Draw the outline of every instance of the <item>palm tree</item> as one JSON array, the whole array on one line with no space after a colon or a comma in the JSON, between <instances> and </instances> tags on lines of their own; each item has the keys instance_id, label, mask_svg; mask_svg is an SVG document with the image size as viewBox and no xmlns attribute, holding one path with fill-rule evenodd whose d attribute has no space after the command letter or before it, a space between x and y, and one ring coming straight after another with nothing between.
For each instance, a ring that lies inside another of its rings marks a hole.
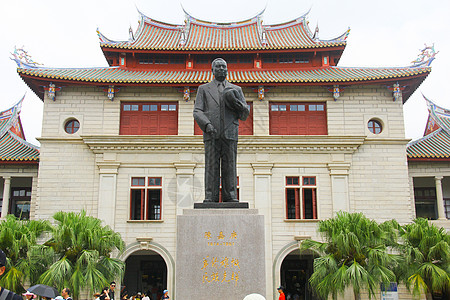
<instances>
[{"instance_id":1,"label":"palm tree","mask_svg":"<svg viewBox=\"0 0 450 300\"><path fill-rule=\"evenodd\" d=\"M60 290L65 287L69 287L73 291L73 295L76 299L81 291L87 291L100 290L102 287L107 286L109 282L118 278L122 278L124 271L124 262L118 259L111 258L111 254L114 250L123 251L124 247L124 243L119 234L115 232L108 226L102 226L101 220L87 215L85 211L79 213L69 212L56 212L53 217L57 223L52 232L52 238L44 244L54 249L54 261L46 272L44 272L40 278L41 283L56 287Z\"/></svg>"},{"instance_id":2,"label":"palm tree","mask_svg":"<svg viewBox=\"0 0 450 300\"><path fill-rule=\"evenodd\" d=\"M397 280L392 268L397 264L398 256L388 253L386 245L394 243L396 222L391 221L380 224L368 219L361 213L338 212L336 217L319 222L318 230L323 236L324 242L306 240L300 245L301 250L309 249L317 251L321 256L314 261L314 272L310 279L310 283L317 295L325 299L331 294L335 300L338 294L343 294L347 287L352 287L355 299L359 299L362 290L367 290L370 298L378 292L381 283L388 284Z\"/></svg>"},{"instance_id":3,"label":"palm tree","mask_svg":"<svg viewBox=\"0 0 450 300\"><path fill-rule=\"evenodd\" d=\"M0 280L0 286L4 287L15 292L19 293L24 291L23 283L27 281L32 284L36 283L40 274L46 270L46 266L48 255L43 254L47 251L46 247L37 244L37 239L45 233L50 231L51 227L49 221L29 220L21 220L13 215L7 215L6 219L0 222L0 247L5 253L8 259L6 272Z\"/></svg>"},{"instance_id":4,"label":"palm tree","mask_svg":"<svg viewBox=\"0 0 450 300\"><path fill-rule=\"evenodd\" d=\"M403 277L406 282L407 287L412 290L415 295L420 294L421 292L425 293L427 299L432 299L432 291L449 291L450 285L450 236L444 228L439 228L434 225L429 223L427 219L419 218L414 220L412 224L403 225L400 231L401 240L399 249L405 260L405 264L402 264Z\"/></svg>"}]
</instances>

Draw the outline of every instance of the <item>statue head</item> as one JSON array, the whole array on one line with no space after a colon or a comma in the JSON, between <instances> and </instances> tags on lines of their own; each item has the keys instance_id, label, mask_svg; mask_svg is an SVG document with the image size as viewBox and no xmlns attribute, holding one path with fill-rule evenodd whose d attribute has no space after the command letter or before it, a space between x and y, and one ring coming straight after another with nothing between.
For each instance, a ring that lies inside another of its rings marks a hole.
<instances>
[{"instance_id":1,"label":"statue head","mask_svg":"<svg viewBox=\"0 0 450 300\"><path fill-rule=\"evenodd\" d=\"M225 60L221 58L217 58L213 60L212 65L212 71L216 80L220 81L224 81L226 79L227 75L227 64Z\"/></svg>"}]
</instances>

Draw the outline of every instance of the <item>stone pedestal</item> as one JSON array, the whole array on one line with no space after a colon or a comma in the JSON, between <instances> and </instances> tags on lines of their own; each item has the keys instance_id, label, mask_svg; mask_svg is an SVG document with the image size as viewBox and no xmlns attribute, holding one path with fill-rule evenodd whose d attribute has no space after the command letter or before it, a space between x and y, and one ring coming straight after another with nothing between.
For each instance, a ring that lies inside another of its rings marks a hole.
<instances>
[{"instance_id":1,"label":"stone pedestal","mask_svg":"<svg viewBox=\"0 0 450 300\"><path fill-rule=\"evenodd\" d=\"M177 216L177 249L176 272L176 300L242 300L247 294L258 293L264 295L266 291L265 260L264 215L258 215L256 209L190 209L183 211L183 215Z\"/></svg>"}]
</instances>

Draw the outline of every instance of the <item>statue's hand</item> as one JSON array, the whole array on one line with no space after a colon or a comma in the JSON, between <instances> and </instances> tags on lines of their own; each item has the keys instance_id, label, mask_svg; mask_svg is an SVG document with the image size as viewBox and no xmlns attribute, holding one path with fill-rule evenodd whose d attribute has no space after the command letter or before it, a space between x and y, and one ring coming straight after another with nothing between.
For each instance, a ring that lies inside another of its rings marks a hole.
<instances>
[{"instance_id":1,"label":"statue's hand","mask_svg":"<svg viewBox=\"0 0 450 300\"><path fill-rule=\"evenodd\" d=\"M210 133L215 134L217 132L213 125L210 123L208 124L207 125L205 131L206 129L206 133Z\"/></svg>"}]
</instances>

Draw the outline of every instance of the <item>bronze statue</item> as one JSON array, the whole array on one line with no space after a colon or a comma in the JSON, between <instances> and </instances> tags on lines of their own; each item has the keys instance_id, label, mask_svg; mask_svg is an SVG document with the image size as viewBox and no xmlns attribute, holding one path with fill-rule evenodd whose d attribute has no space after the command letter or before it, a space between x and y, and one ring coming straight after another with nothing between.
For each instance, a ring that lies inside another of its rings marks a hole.
<instances>
[{"instance_id":1,"label":"bronze statue","mask_svg":"<svg viewBox=\"0 0 450 300\"><path fill-rule=\"evenodd\" d=\"M219 202L219 195L220 179L222 182L222 198L223 202L238 202L237 195L237 178L236 165L238 134L239 120L245 121L249 115L249 111L241 88L227 81L227 62L221 58L217 58L212 63L212 71L215 78L209 83L199 86L196 98L193 114L197 123L203 131L203 138L205 150L205 198L204 202Z\"/></svg>"}]
</instances>

